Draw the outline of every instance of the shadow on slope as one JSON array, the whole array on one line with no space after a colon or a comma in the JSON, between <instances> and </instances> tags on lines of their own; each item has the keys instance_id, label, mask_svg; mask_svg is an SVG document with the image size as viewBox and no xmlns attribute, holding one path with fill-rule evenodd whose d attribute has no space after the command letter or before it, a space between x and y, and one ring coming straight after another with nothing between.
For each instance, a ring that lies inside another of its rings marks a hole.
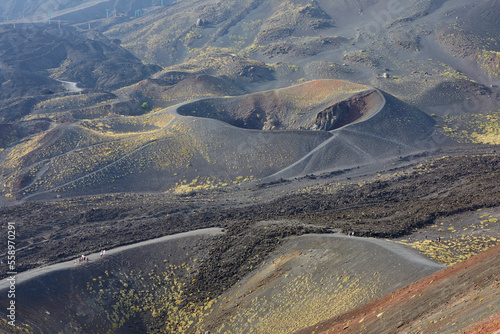
<instances>
[{"instance_id":1,"label":"shadow on slope","mask_svg":"<svg viewBox=\"0 0 500 334\"><path fill-rule=\"evenodd\" d=\"M14 69L53 78L61 79L80 83L84 88L114 89L140 81L158 71L161 67L154 65L144 65L128 51L124 49L115 41L111 41L95 32L80 34L74 28L66 26L59 28L39 24L41 25L18 25L14 28L4 26L0 27L0 58L4 64ZM42 81L41 84L48 85L51 81L47 79L48 83Z\"/></svg>"}]
</instances>

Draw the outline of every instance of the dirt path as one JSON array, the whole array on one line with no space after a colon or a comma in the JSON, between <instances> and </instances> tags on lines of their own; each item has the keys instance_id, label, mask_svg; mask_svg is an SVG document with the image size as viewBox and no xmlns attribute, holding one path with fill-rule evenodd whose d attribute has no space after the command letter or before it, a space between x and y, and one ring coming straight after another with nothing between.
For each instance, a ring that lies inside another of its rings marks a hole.
<instances>
[{"instance_id":1,"label":"dirt path","mask_svg":"<svg viewBox=\"0 0 500 334\"><path fill-rule=\"evenodd\" d=\"M388 240L381 239L350 236L340 233L330 234L323 234L317 235L323 237L328 236L334 238L346 238L354 240L361 242L365 242L374 244L389 251L410 262L413 262L421 265L439 268L445 268L445 266L431 260L410 247L402 245L392 241Z\"/></svg>"},{"instance_id":2,"label":"dirt path","mask_svg":"<svg viewBox=\"0 0 500 334\"><path fill-rule=\"evenodd\" d=\"M76 93L82 92L84 90L81 88L77 87L78 82L72 82L60 80L57 80L63 84L64 88L68 90L69 92Z\"/></svg>"},{"instance_id":3,"label":"dirt path","mask_svg":"<svg viewBox=\"0 0 500 334\"><path fill-rule=\"evenodd\" d=\"M104 256L107 256L119 253L123 251L135 248L162 242L188 237L204 235L216 236L224 233L222 228L208 228L170 235L145 241L112 249L106 251ZM44 274L56 271L75 267L75 262L73 260L42 267L20 273L16 275L16 285L37 277ZM100 253L94 253L90 254L82 254L88 257L90 263L100 260ZM0 291L8 289L10 283L4 278L0 283Z\"/></svg>"},{"instance_id":4,"label":"dirt path","mask_svg":"<svg viewBox=\"0 0 500 334\"><path fill-rule=\"evenodd\" d=\"M278 333L290 333L347 311L443 269L445 266L437 264L414 251L394 242L379 239L351 236L338 233L330 234L307 234L288 238L267 258L263 264L221 295L213 313L205 321L205 329L215 333L223 325L225 331L233 333L241 333L250 331L255 334ZM277 221L261 222L261 225L275 226L288 224L288 221Z\"/></svg>"}]
</instances>

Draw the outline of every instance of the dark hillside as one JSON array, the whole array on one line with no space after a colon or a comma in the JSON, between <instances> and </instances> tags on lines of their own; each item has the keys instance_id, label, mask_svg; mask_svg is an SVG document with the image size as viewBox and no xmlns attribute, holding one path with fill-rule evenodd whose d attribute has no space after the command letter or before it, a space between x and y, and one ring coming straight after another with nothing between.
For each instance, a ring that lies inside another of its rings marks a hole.
<instances>
[{"instance_id":1,"label":"dark hillside","mask_svg":"<svg viewBox=\"0 0 500 334\"><path fill-rule=\"evenodd\" d=\"M60 30L56 27L43 26L25 27L18 25L15 29L3 27L0 33L0 58L5 65L14 69L48 76L57 79L79 82L81 87L110 90L134 83L149 76L158 71L160 67L143 65L138 59L118 45L95 33L82 34L71 28L63 26ZM26 29L33 29L33 34L27 34Z\"/></svg>"},{"instance_id":2,"label":"dark hillside","mask_svg":"<svg viewBox=\"0 0 500 334\"><path fill-rule=\"evenodd\" d=\"M21 97L30 97L40 95L49 95L65 91L65 90L61 83L44 75L14 68L8 68L8 67L0 71L0 84L3 88L0 92L0 100L9 100Z\"/></svg>"},{"instance_id":3,"label":"dark hillside","mask_svg":"<svg viewBox=\"0 0 500 334\"><path fill-rule=\"evenodd\" d=\"M226 333L287 334L298 330L363 333L467 333L498 330L500 322L498 249L461 265L461 261L500 244L500 0L0 0L0 227L6 236L15 225L16 262L19 279L18 327L16 331L0 318L0 332L83 333ZM151 239L187 232L192 238L151 247ZM9 248L0 244L0 278L7 277ZM118 254L116 248L146 241L150 246ZM454 266L402 290L394 291L443 267ZM92 253L92 263L74 266L73 258ZM215 228L213 237L202 237L196 229ZM0 298L0 314L6 312L7 298ZM101 259L96 251L110 249L109 257ZM0 280L0 291L9 284Z\"/></svg>"}]
</instances>

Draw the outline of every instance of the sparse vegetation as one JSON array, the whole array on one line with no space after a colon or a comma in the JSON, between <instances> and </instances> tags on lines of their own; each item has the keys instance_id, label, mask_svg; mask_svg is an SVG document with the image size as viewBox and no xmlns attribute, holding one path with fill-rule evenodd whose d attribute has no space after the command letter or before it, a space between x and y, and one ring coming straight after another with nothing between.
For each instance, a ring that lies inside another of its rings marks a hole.
<instances>
[{"instance_id":1,"label":"sparse vegetation","mask_svg":"<svg viewBox=\"0 0 500 334\"><path fill-rule=\"evenodd\" d=\"M436 261L445 265L450 266L463 261L500 243L500 239L495 237L489 236L467 235L463 235L452 238L444 238L439 241L437 240L429 240L413 242L404 242L407 244L421 252L423 254Z\"/></svg>"},{"instance_id":2,"label":"sparse vegetation","mask_svg":"<svg viewBox=\"0 0 500 334\"><path fill-rule=\"evenodd\" d=\"M412 307L396 310L378 299L376 307L342 318L342 314L382 293L387 280L381 270L372 271L356 268L357 258L333 266L325 250L289 253L290 258L310 257L302 266L269 257L285 243L305 233L355 233L356 238L340 238L348 242L359 237L404 238L402 243L443 264L452 266L500 243L498 232L500 116L497 103L500 56L498 49L498 0L465 5L459 2L418 0L393 10L380 1L271 0L160 1L137 1L127 9L117 0L110 2L108 19L96 16L96 6L72 8L74 1L59 2L51 11L67 10L58 25L18 23L0 26L0 217L16 222L19 272L57 262L103 247L107 249L197 228L223 227L226 234L155 254L187 259L178 263L167 260L149 272L136 272L129 267L154 260L145 256L91 276L85 289L76 289L63 278L51 280L57 288L32 289L31 304L36 293L59 292L58 287L72 288L57 310L67 313L61 332L121 333L131 326L138 331L164 333L225 332L289 333L339 315L343 324L334 331L362 331L371 326L373 332L394 331L458 331L490 316L498 313L499 298L481 290L497 272L485 265L480 273L455 277L456 284L432 292L401 290L383 298L412 301ZM4 18L37 21L30 15L54 5L54 1L31 0L29 6L13 6L14 0L6 0ZM56 313L42 307L30 314L29 324L59 325ZM40 329L19 323L10 328L4 319L0 323L0 332L33 333ZM466 226L453 218L471 215L478 221ZM456 305L468 315L447 313L449 305ZM268 282L280 282L279 288L264 294ZM321 264L329 264L326 275L314 275ZM432 239L418 234L426 228L432 229ZM56 298L36 301L49 306ZM458 290L457 286L472 286L474 291ZM76 305L76 313L66 307L66 302ZM202 256L190 259L191 249Z\"/></svg>"},{"instance_id":3,"label":"sparse vegetation","mask_svg":"<svg viewBox=\"0 0 500 334\"><path fill-rule=\"evenodd\" d=\"M221 333L244 332L251 329L254 333L267 333L271 331L275 333L289 333L310 326L328 318L342 313L357 305L368 296L374 296L381 290L379 273L371 274L367 282L356 276L322 277L319 282L311 272L304 275L287 274L280 280L284 281L279 292L269 296L265 295L254 297L248 306L235 312L216 332ZM333 284L322 283L329 279L334 280Z\"/></svg>"},{"instance_id":4,"label":"sparse vegetation","mask_svg":"<svg viewBox=\"0 0 500 334\"><path fill-rule=\"evenodd\" d=\"M494 51L482 50L478 56L478 62L481 67L485 70L487 74L493 77L498 78L500 77L500 52Z\"/></svg>"},{"instance_id":5,"label":"sparse vegetation","mask_svg":"<svg viewBox=\"0 0 500 334\"><path fill-rule=\"evenodd\" d=\"M494 145L500 144L500 111L492 114L467 114L459 116L447 116L443 119L447 125L443 127L445 134L460 142L470 142Z\"/></svg>"},{"instance_id":6,"label":"sparse vegetation","mask_svg":"<svg viewBox=\"0 0 500 334\"><path fill-rule=\"evenodd\" d=\"M103 309L108 323L109 333L119 333L126 322L136 317L147 318L162 318L161 328L157 329L159 333L186 333L196 327L210 311L211 307L216 300L212 299L196 302L188 301L186 289L186 285L190 285L197 262L191 261L177 265L170 264L165 261L165 268L161 270L151 270L147 275L140 273L128 272L111 273L104 277L100 276L87 284L87 290L94 296L96 304Z\"/></svg>"}]
</instances>

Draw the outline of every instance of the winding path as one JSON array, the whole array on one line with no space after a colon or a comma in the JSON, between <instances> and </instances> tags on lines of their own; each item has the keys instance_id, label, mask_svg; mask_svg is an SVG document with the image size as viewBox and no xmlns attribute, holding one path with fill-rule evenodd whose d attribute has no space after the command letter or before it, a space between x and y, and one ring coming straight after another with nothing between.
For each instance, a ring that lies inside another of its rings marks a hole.
<instances>
[{"instance_id":1,"label":"winding path","mask_svg":"<svg viewBox=\"0 0 500 334\"><path fill-rule=\"evenodd\" d=\"M76 93L82 92L84 89L77 87L78 82L71 82L69 81L57 80L63 84L64 88L68 90L69 92Z\"/></svg>"},{"instance_id":2,"label":"winding path","mask_svg":"<svg viewBox=\"0 0 500 334\"><path fill-rule=\"evenodd\" d=\"M382 239L361 237L349 236L339 233L334 234L318 234L318 236L328 236L334 238L340 238L344 239L346 238L360 242L370 243L382 248L406 260L420 265L439 268L443 269L447 267L446 266L436 262L419 253L418 251L408 246L403 245L399 243Z\"/></svg>"},{"instance_id":3,"label":"winding path","mask_svg":"<svg viewBox=\"0 0 500 334\"><path fill-rule=\"evenodd\" d=\"M170 235L133 244L117 247L106 251L104 256L107 256L119 253L123 251L144 246L167 241L189 237L206 235L207 236L217 236L225 233L222 228L207 228L187 232ZM48 273L66 269L75 268L74 260L63 262L30 270L17 274L15 278L16 286L31 279L35 278L41 275ZM91 263L100 260L100 253L84 254L88 258ZM0 281L0 291L8 289L10 284L6 277Z\"/></svg>"}]
</instances>

